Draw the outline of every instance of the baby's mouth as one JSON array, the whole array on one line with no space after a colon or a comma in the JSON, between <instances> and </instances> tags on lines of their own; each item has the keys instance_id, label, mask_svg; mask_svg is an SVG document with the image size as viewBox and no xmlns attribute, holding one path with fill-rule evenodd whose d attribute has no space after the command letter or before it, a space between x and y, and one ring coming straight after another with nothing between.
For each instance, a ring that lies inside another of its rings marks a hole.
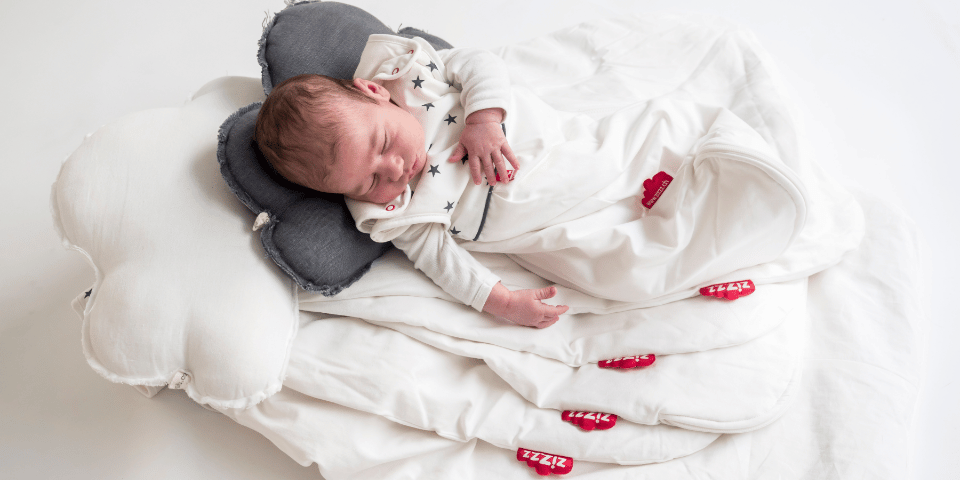
<instances>
[{"instance_id":1,"label":"baby's mouth","mask_svg":"<svg viewBox=\"0 0 960 480\"><path fill-rule=\"evenodd\" d=\"M422 167L423 157L418 157L415 161L411 168L409 172L409 174L411 177L417 173L418 173L420 168Z\"/></svg>"}]
</instances>

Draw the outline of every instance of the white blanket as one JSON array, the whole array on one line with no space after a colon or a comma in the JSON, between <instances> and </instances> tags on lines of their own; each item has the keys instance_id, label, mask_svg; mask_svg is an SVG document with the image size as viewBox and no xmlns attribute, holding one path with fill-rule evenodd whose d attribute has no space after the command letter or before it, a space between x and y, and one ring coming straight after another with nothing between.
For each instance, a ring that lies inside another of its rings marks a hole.
<instances>
[{"instance_id":1,"label":"white blanket","mask_svg":"<svg viewBox=\"0 0 960 480\"><path fill-rule=\"evenodd\" d=\"M284 391L252 410L224 412L263 433L302 463L317 462L325 476L357 475L371 464L393 462L388 469L369 469L370 478L398 478L419 470L421 476L473 478L503 477L521 467L509 452L490 450L489 445L512 449L522 447L600 463L631 465L678 459L700 450L719 452L723 459L697 456L724 468L738 464L737 443L708 448L719 433L751 432L771 424L787 412L801 388L804 352L808 350L807 277L833 265L858 244L863 232L862 212L850 195L828 180L800 149L788 106L771 64L749 34L724 24L691 22L670 16L586 24L500 51L518 82L527 81L552 106L602 118L623 103L663 96L721 106L758 133L783 162L781 169L806 185L804 223L790 246L767 261L717 278L724 281L756 279L757 293L732 301L696 295L692 284L651 301L629 302L599 299L565 287L557 300L575 307L556 326L540 331L502 325L452 301L396 256L381 259L361 282L332 299L302 294L301 309L352 318L327 318L305 326L298 337L285 385L296 392ZM337 441L353 449L370 438L383 448L381 461L359 451L330 450L330 440L313 431L345 407L370 430L336 432ZM491 254L478 256L513 286L533 286L547 281L519 268L517 264L556 282L533 258ZM622 417L612 430L585 432L559 419L562 409L608 412ZM658 354L657 364L644 370L600 370L595 362L621 355ZM417 438L399 446L383 437L397 428L360 411L465 443L442 444L429 435L404 433ZM467 475L448 465L455 457L469 465ZM682 464L659 472L693 471L695 464ZM572 473L588 476L599 467L587 466Z\"/></svg>"},{"instance_id":2,"label":"white blanket","mask_svg":"<svg viewBox=\"0 0 960 480\"><path fill-rule=\"evenodd\" d=\"M778 421L749 433L686 439L673 435L683 430L662 426L653 443L645 434L627 447L633 456L667 460L667 453L692 448L701 451L660 463L637 466L623 466L579 460L566 478L595 480L613 478L647 479L810 478L897 478L906 475L910 425L919 385L923 317L916 288L919 278L918 241L909 220L877 199L860 199L868 214L867 234L861 247L836 266L811 278L807 301L811 335L801 357L805 372L788 411ZM236 421L263 434L297 462L306 466L315 462L327 480L350 479L461 478L466 480L521 477L528 467L516 461L512 453L479 439L466 440L444 438L427 429L408 427L392 419L316 399L292 387L303 380L299 375L290 375L283 390L252 409L223 411ZM526 404L523 410L508 407L508 418L491 417L487 428L545 428L535 410ZM620 424L606 432L583 432L560 421L547 431L583 437L602 446L610 445L599 435L617 435ZM521 426L507 425L511 419Z\"/></svg>"}]
</instances>

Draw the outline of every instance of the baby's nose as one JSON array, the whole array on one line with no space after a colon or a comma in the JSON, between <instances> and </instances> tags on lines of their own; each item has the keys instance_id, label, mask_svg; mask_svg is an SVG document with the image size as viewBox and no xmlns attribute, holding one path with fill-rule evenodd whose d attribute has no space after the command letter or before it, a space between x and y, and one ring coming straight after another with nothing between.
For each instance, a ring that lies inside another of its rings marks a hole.
<instances>
[{"instance_id":1,"label":"baby's nose","mask_svg":"<svg viewBox=\"0 0 960 480\"><path fill-rule=\"evenodd\" d=\"M398 155L392 157L389 163L389 175L392 181L396 181L400 180L403 176L405 172L405 165L403 157Z\"/></svg>"}]
</instances>

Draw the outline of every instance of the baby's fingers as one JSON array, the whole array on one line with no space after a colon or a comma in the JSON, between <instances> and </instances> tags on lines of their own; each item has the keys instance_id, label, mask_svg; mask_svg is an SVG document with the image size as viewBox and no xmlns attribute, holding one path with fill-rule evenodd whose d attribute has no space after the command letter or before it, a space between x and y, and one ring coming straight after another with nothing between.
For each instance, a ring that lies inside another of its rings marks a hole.
<instances>
[{"instance_id":1,"label":"baby's fingers","mask_svg":"<svg viewBox=\"0 0 960 480\"><path fill-rule=\"evenodd\" d=\"M556 287L552 286L548 287L545 287L534 290L534 297L538 300L542 300L551 298L555 296L557 292Z\"/></svg>"},{"instance_id":2,"label":"baby's fingers","mask_svg":"<svg viewBox=\"0 0 960 480\"><path fill-rule=\"evenodd\" d=\"M463 145L458 143L454 151L448 159L447 161L450 162L462 161L463 157L467 154L466 148Z\"/></svg>"},{"instance_id":3,"label":"baby's fingers","mask_svg":"<svg viewBox=\"0 0 960 480\"><path fill-rule=\"evenodd\" d=\"M490 185L496 185L497 181L493 163L489 157L485 158L481 157L478 157L478 161L482 162L486 177L487 181Z\"/></svg>"},{"instance_id":4,"label":"baby's fingers","mask_svg":"<svg viewBox=\"0 0 960 480\"><path fill-rule=\"evenodd\" d=\"M475 185L480 185L482 179L481 164L479 157L472 154L469 158L469 162L471 174L471 177Z\"/></svg>"},{"instance_id":5,"label":"baby's fingers","mask_svg":"<svg viewBox=\"0 0 960 480\"><path fill-rule=\"evenodd\" d=\"M560 305L555 306L547 304L541 303L540 314L546 317L553 317L561 315L565 313L569 308L568 306Z\"/></svg>"},{"instance_id":6,"label":"baby's fingers","mask_svg":"<svg viewBox=\"0 0 960 480\"><path fill-rule=\"evenodd\" d=\"M510 162L513 167L515 171L519 169L519 161L510 147L508 143L504 143L501 148L501 151L504 157Z\"/></svg>"},{"instance_id":7,"label":"baby's fingers","mask_svg":"<svg viewBox=\"0 0 960 480\"><path fill-rule=\"evenodd\" d=\"M554 324L559 320L559 317L553 317L544 320L535 325L535 327L539 329L546 328L553 325Z\"/></svg>"},{"instance_id":8,"label":"baby's fingers","mask_svg":"<svg viewBox=\"0 0 960 480\"><path fill-rule=\"evenodd\" d=\"M491 156L493 160L496 167L496 172L498 172L499 180L504 183L509 183L510 177L508 170L502 156L499 151L494 151Z\"/></svg>"}]
</instances>

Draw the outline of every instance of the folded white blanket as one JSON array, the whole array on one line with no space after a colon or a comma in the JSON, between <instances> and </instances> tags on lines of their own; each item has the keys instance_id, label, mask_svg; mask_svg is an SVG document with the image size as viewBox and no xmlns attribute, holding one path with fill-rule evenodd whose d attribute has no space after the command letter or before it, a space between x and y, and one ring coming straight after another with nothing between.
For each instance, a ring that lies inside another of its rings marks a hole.
<instances>
[{"instance_id":1,"label":"folded white blanket","mask_svg":"<svg viewBox=\"0 0 960 480\"><path fill-rule=\"evenodd\" d=\"M808 305L812 322L812 338L802 357L806 370L792 407L778 421L754 432L721 436L699 452L662 463L634 466L577 461L567 478L585 480L620 479L673 479L797 477L824 478L901 478L909 475L908 462L903 452L910 448L910 424L919 389L925 322L918 295L919 270L918 245L914 225L901 214L875 199L864 199L870 226L863 247L833 268L811 278ZM326 479L383 480L414 478L460 478L468 480L517 477L532 473L509 452L481 440L457 441L443 438L423 429L409 428L382 417L318 400L289 387L251 409L223 411L234 420L261 433L303 466L315 462Z\"/></svg>"},{"instance_id":2,"label":"folded white blanket","mask_svg":"<svg viewBox=\"0 0 960 480\"><path fill-rule=\"evenodd\" d=\"M300 292L300 310L361 318L398 329L425 342L430 331L452 338L491 344L517 351L529 352L573 366L584 365L618 357L642 354L670 354L702 351L742 344L776 329L789 314L802 306L805 299L803 280L761 286L756 292L733 301L703 296L643 309L618 310L623 304L613 304L581 294L573 295L568 290L566 299L573 312L587 312L565 315L558 324L543 330L523 328L482 315L452 299L424 275L414 269L411 262L399 252L390 252L374 264L370 274L334 298ZM504 255L477 254L479 261L503 278L504 283L513 288L534 288L546 285L546 281L525 270ZM407 326L423 327L424 332Z\"/></svg>"},{"instance_id":3,"label":"folded white blanket","mask_svg":"<svg viewBox=\"0 0 960 480\"><path fill-rule=\"evenodd\" d=\"M436 432L443 437L461 441L479 438L506 449L528 448L581 459L628 464L659 462L698 451L715 439L715 434L690 431L661 425L654 427L619 421L610 430L587 432L561 420L561 409L539 408L529 402L511 385L498 378L497 372L475 359L434 348L397 332L354 319L334 318L311 322L300 331L289 364L286 386L315 398L379 415L402 424ZM619 378L621 385L649 382L649 375L668 377L676 370L658 367L642 372L608 372L610 378ZM644 390L636 389L631 395L619 398L623 401L634 400ZM681 366L682 360L671 363ZM767 380L758 375L757 381Z\"/></svg>"}]
</instances>

